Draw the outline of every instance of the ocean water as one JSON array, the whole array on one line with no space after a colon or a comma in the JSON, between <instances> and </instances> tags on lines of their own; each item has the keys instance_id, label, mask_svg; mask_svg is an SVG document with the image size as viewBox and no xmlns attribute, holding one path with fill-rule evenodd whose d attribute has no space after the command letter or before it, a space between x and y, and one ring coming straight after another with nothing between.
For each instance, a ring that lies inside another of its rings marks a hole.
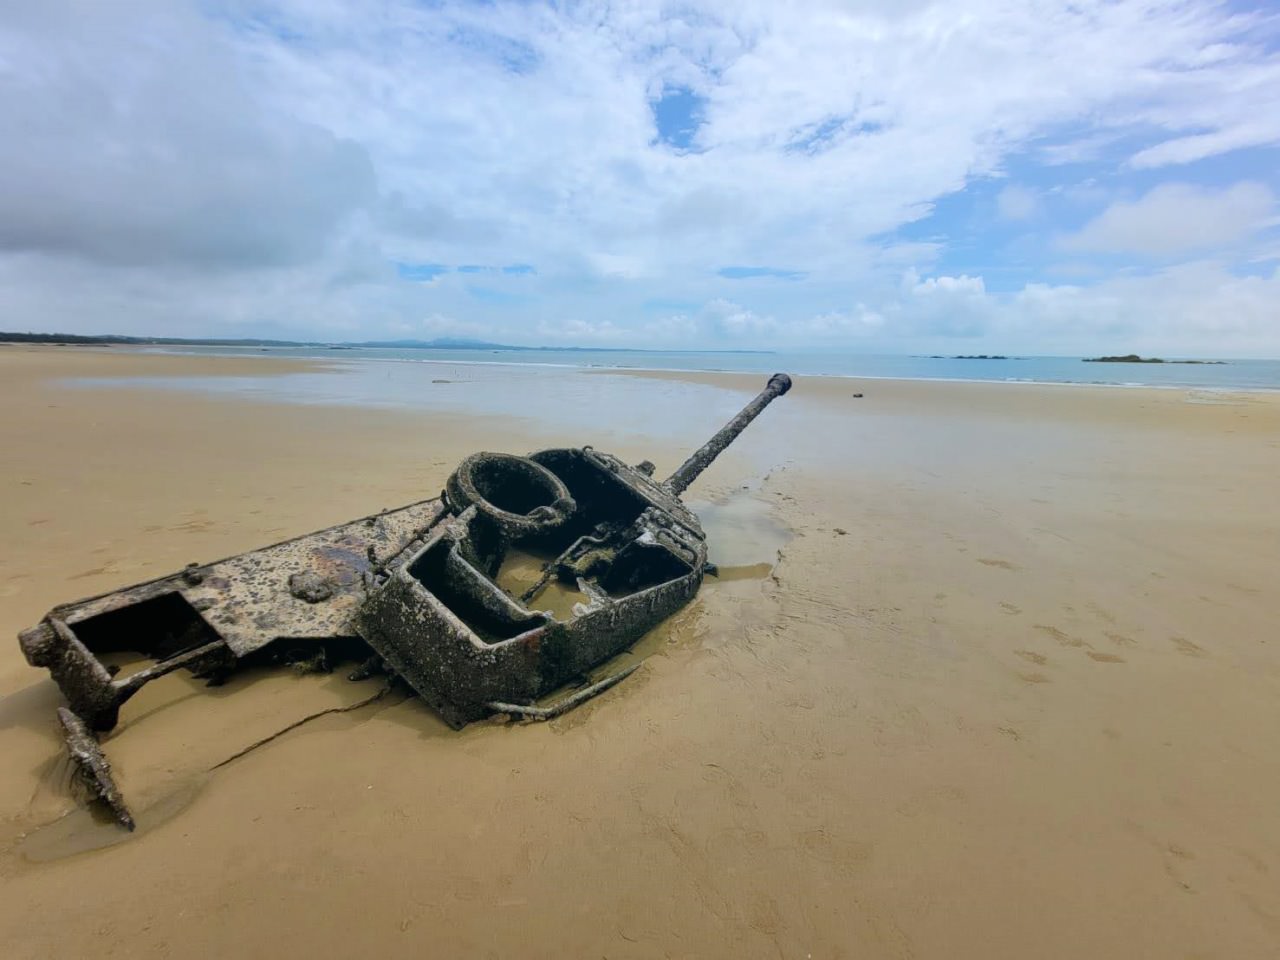
<instances>
[{"instance_id":1,"label":"ocean water","mask_svg":"<svg viewBox=\"0 0 1280 960\"><path fill-rule=\"evenodd\" d=\"M489 350L290 347L166 347L147 350L210 355L255 355L353 361L424 361L457 365L486 364L588 368L770 373L782 371L798 375L864 378L1094 384L1125 386L1153 386L1237 390L1280 390L1280 360L1228 359L1223 364L1143 364L1087 363L1078 357L1018 356L1003 360L970 360L945 357L877 355L830 352L743 352L562 350Z\"/></svg>"}]
</instances>

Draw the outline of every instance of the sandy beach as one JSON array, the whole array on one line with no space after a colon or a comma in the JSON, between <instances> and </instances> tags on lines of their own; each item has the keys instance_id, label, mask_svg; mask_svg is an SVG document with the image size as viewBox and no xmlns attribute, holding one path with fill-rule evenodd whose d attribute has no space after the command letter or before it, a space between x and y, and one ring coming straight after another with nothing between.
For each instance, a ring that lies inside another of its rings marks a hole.
<instances>
[{"instance_id":1,"label":"sandy beach","mask_svg":"<svg viewBox=\"0 0 1280 960\"><path fill-rule=\"evenodd\" d=\"M763 384L755 375L540 372L507 388L496 374L484 408L292 403L216 388L216 381L342 377L343 363L150 355L122 350L0 347L0 757L0 939L5 957L385 956L389 957L1264 958L1280 955L1280 419L1280 394L966 383L800 379L689 492L727 575L641 644L642 669L616 689L549 725L477 724L455 733L418 702L398 696L308 724L214 770L225 759L311 711L360 701L373 687L333 676L257 672L215 690L174 675L129 703L104 745L141 820L131 837L75 808L55 731L56 686L24 662L14 637L55 605L438 493L455 463L469 452L591 443L668 471ZM418 364L395 366L424 395L458 389L453 374ZM591 422L569 408L581 397L599 398Z\"/></svg>"}]
</instances>

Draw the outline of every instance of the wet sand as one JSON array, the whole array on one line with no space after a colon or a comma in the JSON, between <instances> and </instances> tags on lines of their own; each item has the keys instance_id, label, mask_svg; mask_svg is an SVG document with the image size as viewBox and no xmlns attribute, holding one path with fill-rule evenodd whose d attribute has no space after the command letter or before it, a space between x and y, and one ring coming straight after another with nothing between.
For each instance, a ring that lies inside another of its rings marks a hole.
<instances>
[{"instance_id":1,"label":"wet sand","mask_svg":"<svg viewBox=\"0 0 1280 960\"><path fill-rule=\"evenodd\" d=\"M479 724L455 734L417 703L396 697L311 722L210 773L208 768L312 711L359 701L378 687L282 671L245 676L218 691L172 676L129 703L106 746L142 826L126 841L69 802L52 719L58 690L23 661L13 637L53 605L435 493L460 456L479 448L520 451L581 441L557 423L401 410L290 405L146 388L67 388L64 377L282 376L326 366L49 348L1 348L0 632L0 938L6 957L275 955L717 957L1274 957L1280 950L1280 590L1280 401L1265 395L988 384L802 380L692 490L730 575L641 645L646 664L619 688L545 726ZM704 391L707 402L666 423L667 447L632 432L607 438L615 451L668 469L764 380L755 376L585 374L602 399L625 389Z\"/></svg>"}]
</instances>

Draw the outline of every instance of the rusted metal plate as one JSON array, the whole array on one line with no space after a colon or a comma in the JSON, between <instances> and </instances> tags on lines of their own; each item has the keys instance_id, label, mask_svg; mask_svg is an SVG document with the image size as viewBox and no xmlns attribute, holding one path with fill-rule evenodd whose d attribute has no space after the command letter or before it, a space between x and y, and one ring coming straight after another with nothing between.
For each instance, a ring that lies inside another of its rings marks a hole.
<instances>
[{"instance_id":1,"label":"rusted metal plate","mask_svg":"<svg viewBox=\"0 0 1280 960\"><path fill-rule=\"evenodd\" d=\"M240 658L281 637L304 639L354 635L351 625L355 610L364 595L363 576L385 564L440 518L444 507L436 498L298 537L254 551L205 564L115 592L60 605L50 613L72 628L97 617L170 593L178 592L224 641L233 655ZM330 598L314 604L294 596L289 589L289 577L303 571L315 572L335 586Z\"/></svg>"}]
</instances>

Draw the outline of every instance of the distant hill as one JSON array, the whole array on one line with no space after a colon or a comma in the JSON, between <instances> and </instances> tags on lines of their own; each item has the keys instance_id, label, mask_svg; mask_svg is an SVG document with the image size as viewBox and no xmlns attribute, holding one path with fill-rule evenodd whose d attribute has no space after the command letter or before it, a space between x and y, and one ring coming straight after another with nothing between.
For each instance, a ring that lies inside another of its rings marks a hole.
<instances>
[{"instance_id":1,"label":"distant hill","mask_svg":"<svg viewBox=\"0 0 1280 960\"><path fill-rule=\"evenodd\" d=\"M317 342L300 342L265 339L178 338L174 337L141 337L109 334L101 335L84 335L57 333L0 332L0 343L27 343L101 345L176 345L199 346L268 346L291 347L323 346Z\"/></svg>"}]
</instances>

